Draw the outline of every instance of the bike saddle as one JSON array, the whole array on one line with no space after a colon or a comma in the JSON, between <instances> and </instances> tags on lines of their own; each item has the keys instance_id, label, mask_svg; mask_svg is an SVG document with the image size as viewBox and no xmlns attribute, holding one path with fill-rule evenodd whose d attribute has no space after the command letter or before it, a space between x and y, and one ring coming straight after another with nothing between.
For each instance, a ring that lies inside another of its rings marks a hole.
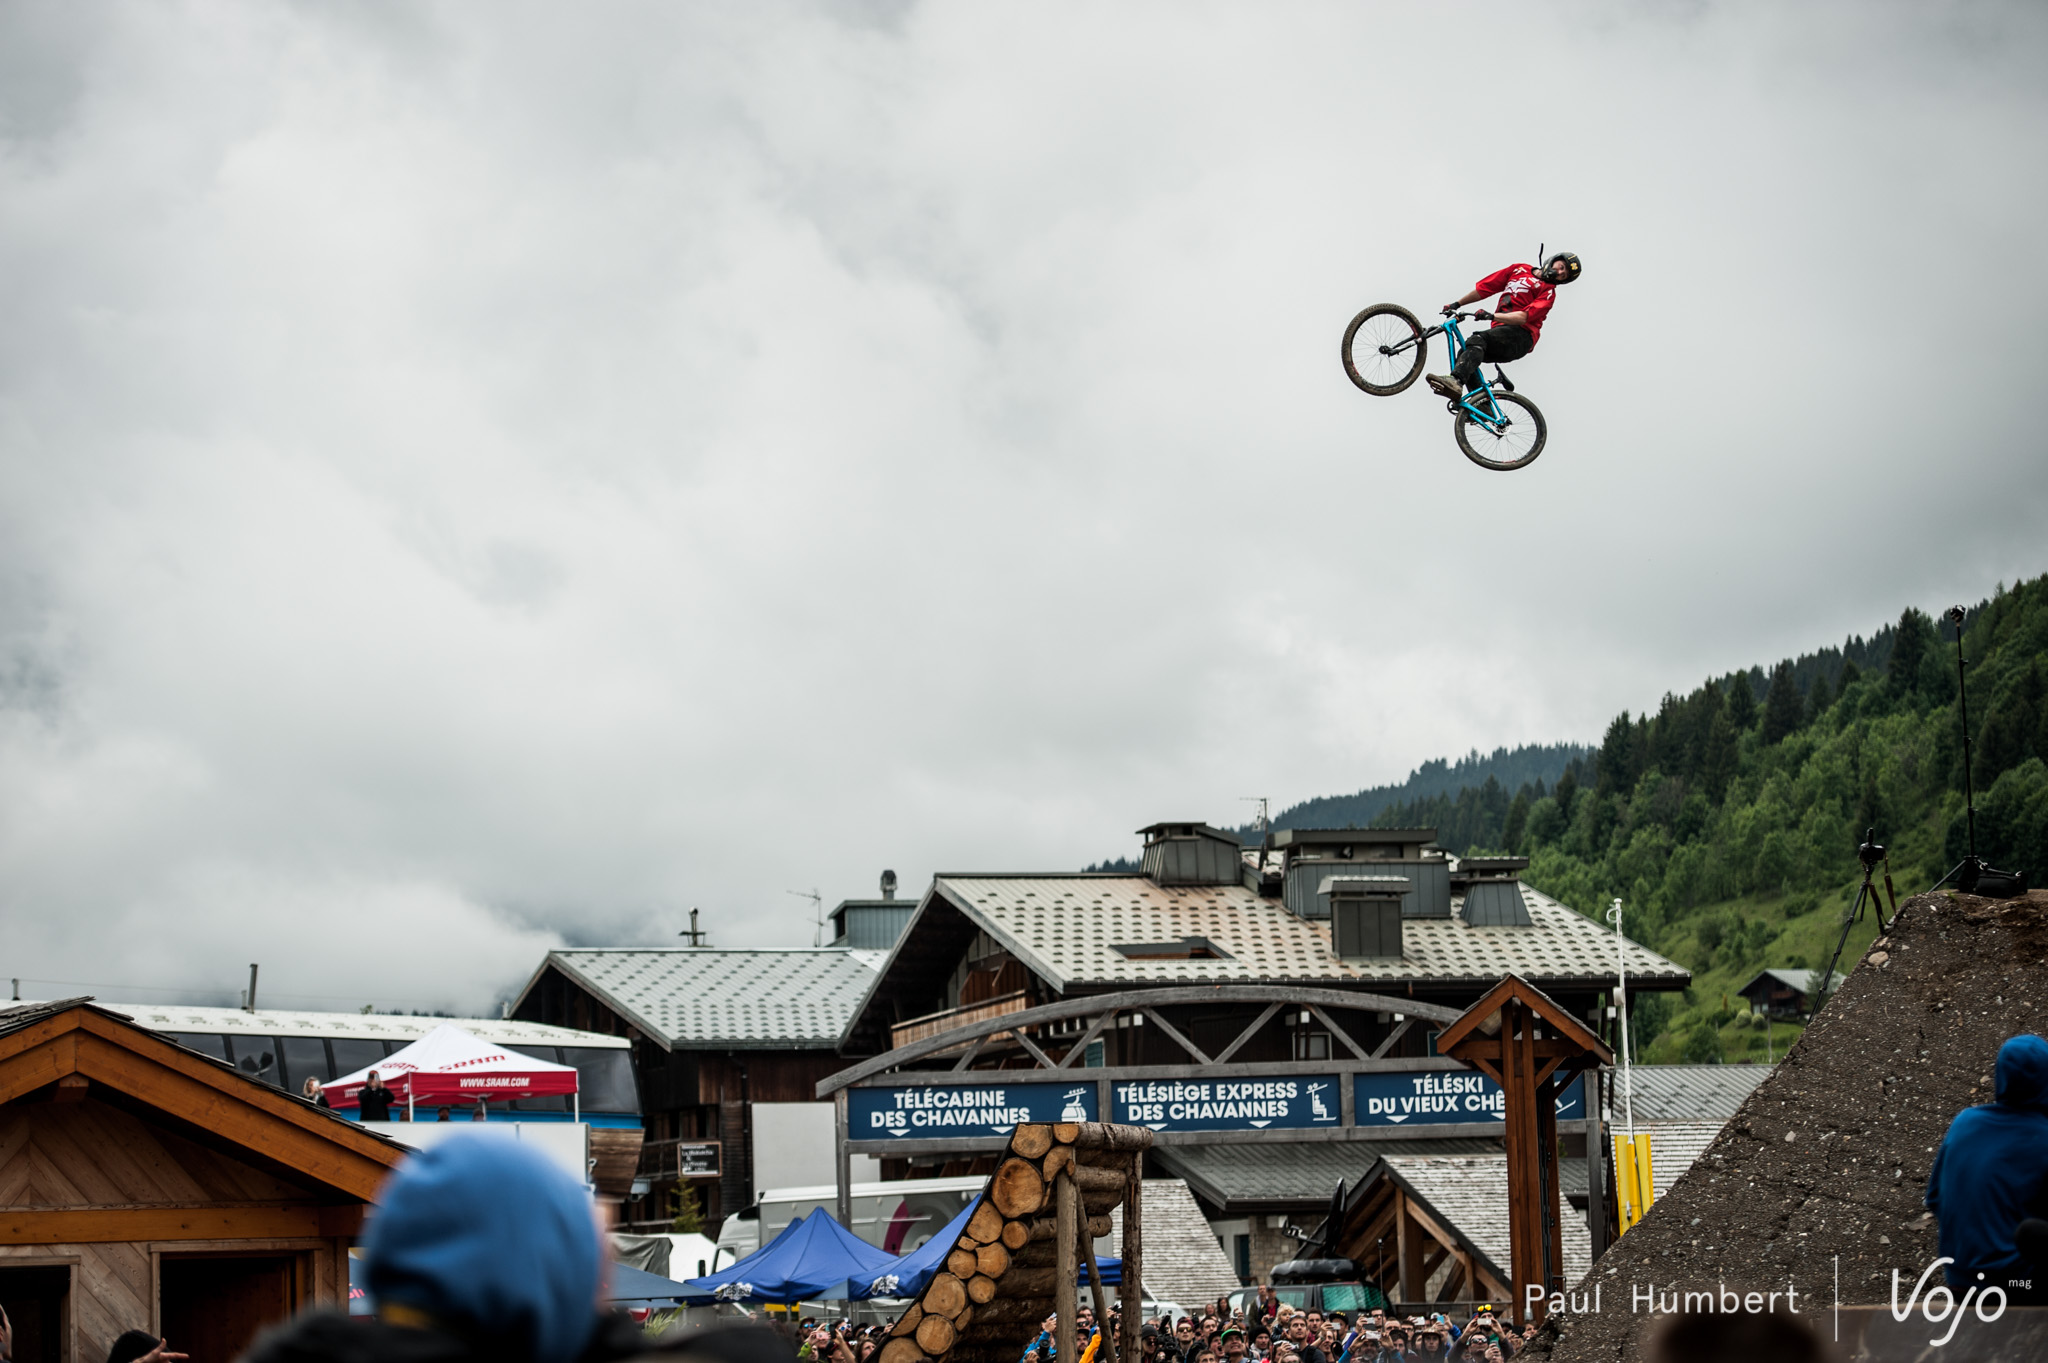
<instances>
[{"instance_id":1,"label":"bike saddle","mask_svg":"<svg viewBox=\"0 0 2048 1363\"><path fill-rule=\"evenodd\" d=\"M1516 391L1514 386L1501 369L1496 366L1494 383L1509 393Z\"/></svg>"}]
</instances>

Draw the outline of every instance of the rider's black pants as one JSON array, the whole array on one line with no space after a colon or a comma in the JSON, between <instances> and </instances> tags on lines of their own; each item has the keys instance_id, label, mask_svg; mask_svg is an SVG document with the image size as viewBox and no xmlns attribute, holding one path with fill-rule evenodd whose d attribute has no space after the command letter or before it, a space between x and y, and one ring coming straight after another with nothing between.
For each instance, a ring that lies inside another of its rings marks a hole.
<instances>
[{"instance_id":1,"label":"rider's black pants","mask_svg":"<svg viewBox=\"0 0 2048 1363\"><path fill-rule=\"evenodd\" d=\"M1525 327L1508 323L1475 333L1462 351L1451 373L1465 389L1477 387L1479 366L1487 362L1498 364L1516 360L1528 354L1535 343L1533 334Z\"/></svg>"}]
</instances>

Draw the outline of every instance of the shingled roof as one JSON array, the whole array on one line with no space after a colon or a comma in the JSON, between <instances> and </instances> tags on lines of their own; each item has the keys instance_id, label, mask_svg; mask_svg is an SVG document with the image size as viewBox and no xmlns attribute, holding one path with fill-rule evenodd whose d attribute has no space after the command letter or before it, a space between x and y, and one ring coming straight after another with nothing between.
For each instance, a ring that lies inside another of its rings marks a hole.
<instances>
[{"instance_id":1,"label":"shingled roof","mask_svg":"<svg viewBox=\"0 0 2048 1363\"><path fill-rule=\"evenodd\" d=\"M1238 1289L1241 1284L1215 1233L1203 1215L1187 1184L1179 1179L1145 1179L1142 1190L1143 1285L1148 1296L1196 1309ZM1111 1211L1113 1256L1122 1255L1123 1209L1120 1203Z\"/></svg>"},{"instance_id":2,"label":"shingled roof","mask_svg":"<svg viewBox=\"0 0 2048 1363\"><path fill-rule=\"evenodd\" d=\"M1391 1176L1413 1197L1419 1199L1438 1222L1468 1241L1471 1247L1485 1258L1494 1276L1508 1283L1510 1262L1509 1191L1505 1152L1496 1156L1392 1155L1383 1157L1384 1175L1379 1166L1367 1179L1367 1186L1378 1176ZM1576 1282L1590 1269L1592 1261L1590 1236L1584 1220L1568 1211L1560 1217L1564 1281Z\"/></svg>"},{"instance_id":3,"label":"shingled roof","mask_svg":"<svg viewBox=\"0 0 2048 1363\"><path fill-rule=\"evenodd\" d=\"M1074 986L1274 980L1358 983L1494 981L1511 972L1540 986L1565 981L1609 982L1616 967L1615 937L1596 922L1525 885L1519 887L1533 919L1530 926L1470 927L1463 921L1459 899L1449 919L1410 918L1403 921L1403 954L1398 963L1346 962L1335 955L1326 922L1303 919L1243 886L1160 886L1141 875L1086 876L944 875L935 879L934 893L945 897L1061 993ZM1634 942L1624 942L1630 979L1647 987L1682 988L1691 978L1683 967ZM1124 955L1117 946L1203 938L1221 953L1212 959Z\"/></svg>"},{"instance_id":4,"label":"shingled roof","mask_svg":"<svg viewBox=\"0 0 2048 1363\"><path fill-rule=\"evenodd\" d=\"M666 1049L761 1047L820 1049L833 1047L874 980L881 953L834 948L753 949L688 947L659 949L568 949L551 951L514 1006L515 1012L548 969L556 969Z\"/></svg>"}]
</instances>

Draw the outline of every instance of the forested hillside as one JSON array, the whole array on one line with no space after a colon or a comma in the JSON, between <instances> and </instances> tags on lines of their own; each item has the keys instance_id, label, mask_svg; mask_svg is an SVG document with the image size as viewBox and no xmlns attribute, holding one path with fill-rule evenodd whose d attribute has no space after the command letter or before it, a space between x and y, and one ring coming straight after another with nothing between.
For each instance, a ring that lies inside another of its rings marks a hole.
<instances>
[{"instance_id":1,"label":"forested hillside","mask_svg":"<svg viewBox=\"0 0 2048 1363\"><path fill-rule=\"evenodd\" d=\"M1319 797L1291 806L1272 818L1274 828L1316 829L1369 826L1385 809L1481 786L1488 781L1509 789L1555 782L1571 763L1590 757L1592 750L1582 745L1562 743L1550 745L1531 744L1509 749L1503 746L1484 756L1475 749L1454 763L1441 758L1422 763L1401 785L1368 788L1349 795ZM1256 842L1260 834L1249 824L1239 831L1242 842Z\"/></svg>"},{"instance_id":2,"label":"forested hillside","mask_svg":"<svg viewBox=\"0 0 2048 1363\"><path fill-rule=\"evenodd\" d=\"M1867 826L1888 846L1900 897L1926 889L1964 854L1963 767L1952 629L1910 608L1878 637L1761 670L1708 682L1686 696L1666 695L1654 713L1617 715L1591 759L1572 763L1552 786L1533 780L1509 792L1499 781L1381 809L1379 826L1435 825L1443 845L1457 852L1501 850L1530 856L1529 883L1592 915L1620 896L1629 934L1691 967L1697 980L1683 1003L1642 1009L1636 1030L1655 1059L1763 1058L1790 1038L1749 1029L1733 992L1764 966L1824 965L1861 874L1854 850ZM1966 614L1965 631L1979 856L2048 884L2048 576L2001 591ZM1851 935L1852 949L1875 934L1868 920Z\"/></svg>"}]
</instances>

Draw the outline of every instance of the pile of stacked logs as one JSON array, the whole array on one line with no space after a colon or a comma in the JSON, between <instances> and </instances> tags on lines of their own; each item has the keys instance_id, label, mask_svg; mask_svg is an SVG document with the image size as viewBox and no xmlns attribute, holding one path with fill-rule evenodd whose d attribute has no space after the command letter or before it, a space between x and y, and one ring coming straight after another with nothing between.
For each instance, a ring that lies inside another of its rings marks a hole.
<instances>
[{"instance_id":1,"label":"pile of stacked logs","mask_svg":"<svg viewBox=\"0 0 2048 1363\"><path fill-rule=\"evenodd\" d=\"M1112 1357L1137 1360L1141 1269L1140 1206L1143 1155L1152 1137L1145 1128L1097 1123L1020 1124L945 1266L893 1326L877 1363L1015 1363L1049 1314L1060 1317L1055 1342L1061 1363L1077 1359L1074 1335L1079 1280L1089 1280L1097 1320L1107 1322L1108 1309L1092 1250L1094 1239L1110 1234L1111 1210L1122 1203L1125 1227L1119 1295L1124 1307L1117 1350L1099 1349L1095 1363L1112 1363Z\"/></svg>"}]
</instances>

